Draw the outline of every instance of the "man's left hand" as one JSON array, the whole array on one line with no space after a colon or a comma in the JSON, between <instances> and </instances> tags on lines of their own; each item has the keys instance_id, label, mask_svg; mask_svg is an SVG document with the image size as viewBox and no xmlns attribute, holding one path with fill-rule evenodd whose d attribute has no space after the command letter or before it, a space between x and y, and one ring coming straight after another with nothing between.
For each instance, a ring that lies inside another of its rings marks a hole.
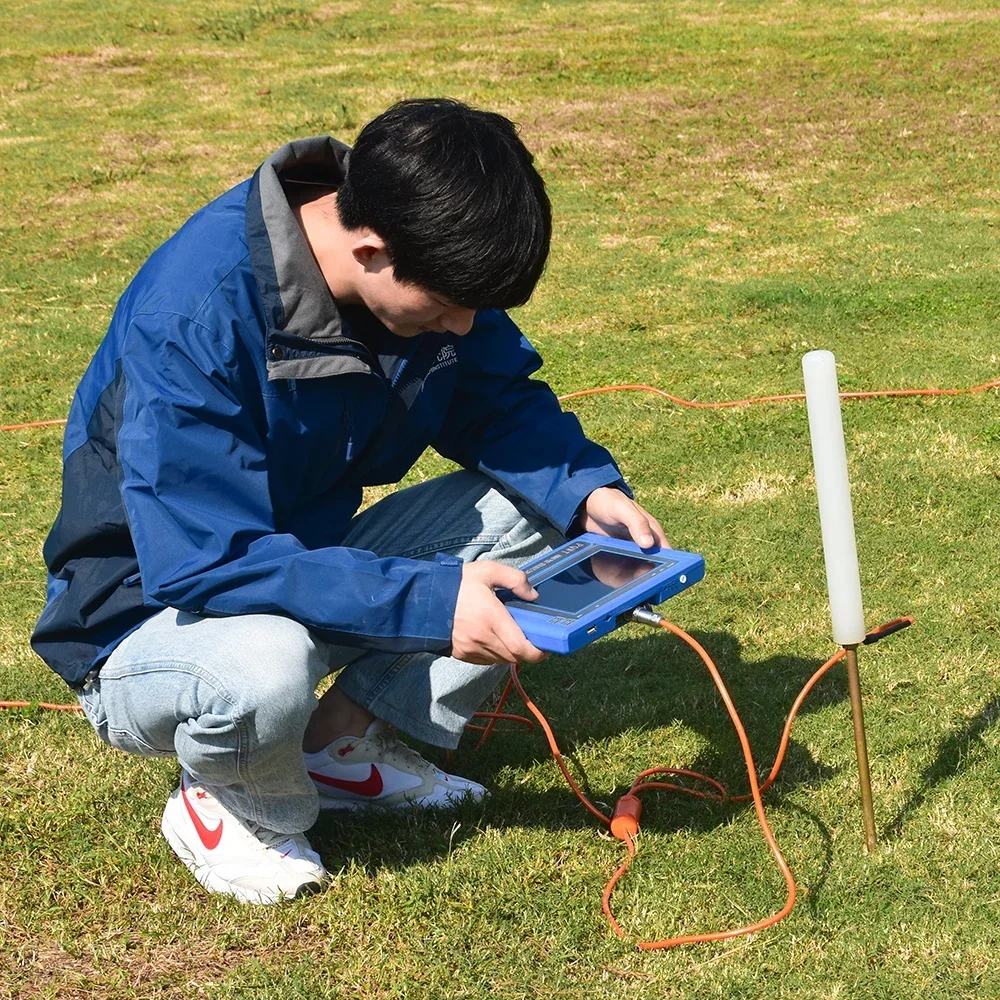
<instances>
[{"instance_id":1,"label":"man's left hand","mask_svg":"<svg viewBox=\"0 0 1000 1000\"><path fill-rule=\"evenodd\" d=\"M582 531L620 538L631 539L643 548L649 548L655 545L669 549L669 543L661 526L655 518L621 491L611 487L602 487L593 491L583 504L575 522Z\"/></svg>"}]
</instances>

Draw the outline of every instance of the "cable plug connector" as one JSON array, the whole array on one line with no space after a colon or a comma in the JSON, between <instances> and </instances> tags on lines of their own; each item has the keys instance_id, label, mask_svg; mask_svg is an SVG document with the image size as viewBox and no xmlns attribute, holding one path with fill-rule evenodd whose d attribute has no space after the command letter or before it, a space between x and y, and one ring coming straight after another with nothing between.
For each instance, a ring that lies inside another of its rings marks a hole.
<instances>
[{"instance_id":1,"label":"cable plug connector","mask_svg":"<svg viewBox=\"0 0 1000 1000\"><path fill-rule=\"evenodd\" d=\"M617 801L610 824L610 830L613 836L624 841L634 838L638 831L642 808L640 799L632 794L626 794Z\"/></svg>"},{"instance_id":2,"label":"cable plug connector","mask_svg":"<svg viewBox=\"0 0 1000 1000\"><path fill-rule=\"evenodd\" d=\"M888 636L911 626L914 622L913 616L903 616L883 625L867 634L863 641L863 644L873 644Z\"/></svg>"},{"instance_id":3,"label":"cable plug connector","mask_svg":"<svg viewBox=\"0 0 1000 1000\"><path fill-rule=\"evenodd\" d=\"M658 628L662 627L663 617L647 606L641 606L632 610L629 616L632 621Z\"/></svg>"}]
</instances>

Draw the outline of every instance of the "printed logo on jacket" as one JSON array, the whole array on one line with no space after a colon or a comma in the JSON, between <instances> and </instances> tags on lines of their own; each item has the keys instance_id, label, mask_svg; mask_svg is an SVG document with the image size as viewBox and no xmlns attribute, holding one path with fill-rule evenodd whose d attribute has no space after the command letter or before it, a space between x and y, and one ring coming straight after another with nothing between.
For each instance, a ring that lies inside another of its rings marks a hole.
<instances>
[{"instance_id":1,"label":"printed logo on jacket","mask_svg":"<svg viewBox=\"0 0 1000 1000\"><path fill-rule=\"evenodd\" d=\"M438 370L449 366L458 363L457 351L454 345L450 344L446 344L440 350L433 364L426 374L429 376Z\"/></svg>"}]
</instances>

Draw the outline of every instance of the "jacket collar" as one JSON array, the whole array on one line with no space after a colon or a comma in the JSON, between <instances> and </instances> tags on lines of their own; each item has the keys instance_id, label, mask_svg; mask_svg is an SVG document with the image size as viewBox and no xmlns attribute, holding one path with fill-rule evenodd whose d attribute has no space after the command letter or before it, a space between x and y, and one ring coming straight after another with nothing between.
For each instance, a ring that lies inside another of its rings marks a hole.
<instances>
[{"instance_id":1,"label":"jacket collar","mask_svg":"<svg viewBox=\"0 0 1000 1000\"><path fill-rule=\"evenodd\" d=\"M268 380L322 377L344 373L372 371L371 357L365 346L345 334L342 317L285 195L282 180L339 185L346 176L350 147L328 136L295 140L277 150L258 169L251 180L247 201L247 233L251 262L264 305L267 327L265 348Z\"/></svg>"}]
</instances>

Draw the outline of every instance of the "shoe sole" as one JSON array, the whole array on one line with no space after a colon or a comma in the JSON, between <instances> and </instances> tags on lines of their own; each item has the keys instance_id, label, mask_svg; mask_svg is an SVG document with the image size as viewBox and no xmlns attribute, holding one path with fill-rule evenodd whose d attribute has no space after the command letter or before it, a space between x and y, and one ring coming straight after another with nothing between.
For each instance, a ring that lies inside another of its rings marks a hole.
<instances>
[{"instance_id":1,"label":"shoe sole","mask_svg":"<svg viewBox=\"0 0 1000 1000\"><path fill-rule=\"evenodd\" d=\"M165 810L161 823L161 833L175 854L204 888L210 893L227 895L235 898L240 902L261 905L270 905L321 892L323 887L319 882L311 881L301 884L293 895L280 891L269 893L233 885L218 876L188 848L174 829Z\"/></svg>"},{"instance_id":2,"label":"shoe sole","mask_svg":"<svg viewBox=\"0 0 1000 1000\"><path fill-rule=\"evenodd\" d=\"M490 793L484 789L478 796L471 789L445 796L439 800L430 799L426 796L419 799L409 798L403 793L383 800L375 799L361 799L339 798L327 796L318 788L320 810L343 811L366 811L371 810L394 811L405 811L413 808L451 810L458 808L467 801L480 802Z\"/></svg>"}]
</instances>

